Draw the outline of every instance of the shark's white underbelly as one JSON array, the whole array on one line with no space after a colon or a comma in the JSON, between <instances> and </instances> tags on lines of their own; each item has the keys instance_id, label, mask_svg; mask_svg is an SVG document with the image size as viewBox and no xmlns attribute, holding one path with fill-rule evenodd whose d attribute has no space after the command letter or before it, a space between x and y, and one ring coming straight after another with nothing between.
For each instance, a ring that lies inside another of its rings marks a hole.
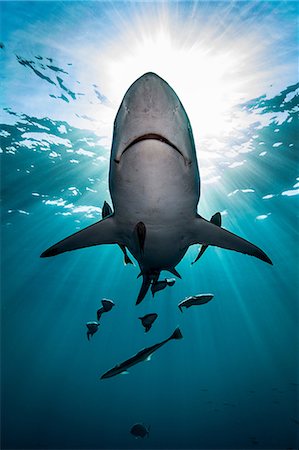
<instances>
[{"instance_id":1,"label":"shark's white underbelly","mask_svg":"<svg viewBox=\"0 0 299 450\"><path fill-rule=\"evenodd\" d=\"M115 218L123 230L125 244L137 259L142 266L153 268L171 267L178 263L185 253L187 248L185 244L184 231L188 222L195 217L199 194L199 183L197 167L190 171L181 155L171 147L164 143L154 140L147 140L134 145L122 155L119 165L112 162L110 177L114 181L110 185L111 195L114 206ZM143 256L140 252L134 231L134 227L139 222L143 222L146 227L146 236Z\"/></svg>"},{"instance_id":2,"label":"shark's white underbelly","mask_svg":"<svg viewBox=\"0 0 299 450\"><path fill-rule=\"evenodd\" d=\"M110 188L115 214L124 220L135 222L142 221L157 225L168 224L174 220L178 221L187 215L195 214L199 196L199 184L197 167L192 173L186 165L183 157L167 144L154 140L147 140L133 146L123 154L119 164L112 162Z\"/></svg>"}]
</instances>

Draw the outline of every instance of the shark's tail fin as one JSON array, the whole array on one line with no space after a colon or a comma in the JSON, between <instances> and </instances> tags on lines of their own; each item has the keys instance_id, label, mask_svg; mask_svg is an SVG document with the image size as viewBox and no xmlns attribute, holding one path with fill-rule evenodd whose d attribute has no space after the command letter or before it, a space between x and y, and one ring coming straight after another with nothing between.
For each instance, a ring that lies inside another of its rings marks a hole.
<instances>
[{"instance_id":1,"label":"shark's tail fin","mask_svg":"<svg viewBox=\"0 0 299 450\"><path fill-rule=\"evenodd\" d=\"M195 219L190 235L190 241L189 245L200 243L206 245L212 245L246 254L257 258L272 265L273 264L269 257L258 247L246 240L200 217Z\"/></svg>"},{"instance_id":2,"label":"shark's tail fin","mask_svg":"<svg viewBox=\"0 0 299 450\"><path fill-rule=\"evenodd\" d=\"M179 327L177 327L172 334L169 339L182 339L183 337L183 336Z\"/></svg>"},{"instance_id":3,"label":"shark's tail fin","mask_svg":"<svg viewBox=\"0 0 299 450\"><path fill-rule=\"evenodd\" d=\"M140 291L137 298L136 305L140 303L144 298L146 295L151 284L151 279L149 275L145 274L143 274L143 280Z\"/></svg>"}]
</instances>

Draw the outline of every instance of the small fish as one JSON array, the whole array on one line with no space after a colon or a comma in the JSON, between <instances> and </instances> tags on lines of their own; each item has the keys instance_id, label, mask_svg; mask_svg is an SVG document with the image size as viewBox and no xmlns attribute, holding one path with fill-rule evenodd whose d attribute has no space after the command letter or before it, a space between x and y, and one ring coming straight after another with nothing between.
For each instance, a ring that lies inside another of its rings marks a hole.
<instances>
[{"instance_id":1,"label":"small fish","mask_svg":"<svg viewBox=\"0 0 299 450\"><path fill-rule=\"evenodd\" d=\"M4 43L0 42L0 49L4 49L5 48Z\"/></svg>"},{"instance_id":2,"label":"small fish","mask_svg":"<svg viewBox=\"0 0 299 450\"><path fill-rule=\"evenodd\" d=\"M221 227L221 223L222 221L220 212L217 212L211 217L210 222L215 225L219 227ZM192 265L199 260L204 253L208 247L208 245L203 244L195 260L191 263Z\"/></svg>"},{"instance_id":3,"label":"small fish","mask_svg":"<svg viewBox=\"0 0 299 450\"><path fill-rule=\"evenodd\" d=\"M152 284L151 289L151 290L153 297L155 293L166 288L167 287L167 283L166 280L161 280L154 283Z\"/></svg>"},{"instance_id":4,"label":"small fish","mask_svg":"<svg viewBox=\"0 0 299 450\"><path fill-rule=\"evenodd\" d=\"M176 280L173 278L167 278L166 281L168 286L173 286L175 284Z\"/></svg>"},{"instance_id":5,"label":"small fish","mask_svg":"<svg viewBox=\"0 0 299 450\"><path fill-rule=\"evenodd\" d=\"M87 333L87 337L89 341L91 336L92 337L98 330L100 324L97 322L93 321L91 322L87 322L86 325L88 330Z\"/></svg>"},{"instance_id":6,"label":"small fish","mask_svg":"<svg viewBox=\"0 0 299 450\"><path fill-rule=\"evenodd\" d=\"M166 288L168 286L172 286L174 285L176 280L173 278L166 278L166 279L159 281L153 282L151 288L152 295L154 296L155 293Z\"/></svg>"},{"instance_id":7,"label":"small fish","mask_svg":"<svg viewBox=\"0 0 299 450\"><path fill-rule=\"evenodd\" d=\"M112 215L113 212L111 207L105 200L102 209L102 219L111 215ZM124 263L125 265L129 264L133 264L132 260L129 257L127 253L127 250L124 244L119 244L119 246L122 251L124 255Z\"/></svg>"},{"instance_id":8,"label":"small fish","mask_svg":"<svg viewBox=\"0 0 299 450\"><path fill-rule=\"evenodd\" d=\"M250 437L251 443L254 445L258 445L259 443L259 441L255 438L257 437Z\"/></svg>"},{"instance_id":9,"label":"small fish","mask_svg":"<svg viewBox=\"0 0 299 450\"><path fill-rule=\"evenodd\" d=\"M155 313L151 313L141 317L139 317L145 329L145 332L147 332L151 329L152 325L157 318L159 316Z\"/></svg>"},{"instance_id":10,"label":"small fish","mask_svg":"<svg viewBox=\"0 0 299 450\"><path fill-rule=\"evenodd\" d=\"M182 307L184 307L188 308L195 305L201 305L207 303L211 300L213 299L214 295L212 294L199 294L201 295L197 295L188 297L179 303L178 306L181 312L183 312L182 309Z\"/></svg>"},{"instance_id":11,"label":"small fish","mask_svg":"<svg viewBox=\"0 0 299 450\"><path fill-rule=\"evenodd\" d=\"M102 299L101 304L102 302L102 306L97 312L97 320L99 321L101 317L102 314L110 311L115 305L113 301L108 299Z\"/></svg>"},{"instance_id":12,"label":"small fish","mask_svg":"<svg viewBox=\"0 0 299 450\"><path fill-rule=\"evenodd\" d=\"M149 435L150 427L146 428L142 423L138 423L134 425L133 425L130 431L131 434L137 438L142 438L149 437Z\"/></svg>"},{"instance_id":13,"label":"small fish","mask_svg":"<svg viewBox=\"0 0 299 450\"><path fill-rule=\"evenodd\" d=\"M179 328L176 328L170 337L161 342L154 345L150 347L143 349L133 356L127 360L117 365L103 374L100 379L109 378L127 371L128 368L146 360L149 360L152 354L161 347L169 341L173 339L182 339L183 336Z\"/></svg>"}]
</instances>

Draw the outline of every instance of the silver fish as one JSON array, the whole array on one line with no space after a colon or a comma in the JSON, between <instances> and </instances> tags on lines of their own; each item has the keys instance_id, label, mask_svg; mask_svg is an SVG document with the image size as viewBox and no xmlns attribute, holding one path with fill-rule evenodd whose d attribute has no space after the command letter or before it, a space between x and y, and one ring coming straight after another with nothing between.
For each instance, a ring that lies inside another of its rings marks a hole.
<instances>
[{"instance_id":1,"label":"silver fish","mask_svg":"<svg viewBox=\"0 0 299 450\"><path fill-rule=\"evenodd\" d=\"M199 294L201 295L197 295L188 297L179 303L178 306L181 312L183 312L182 309L184 307L188 308L192 306L198 305L202 305L207 303L212 300L212 298L215 296L212 294Z\"/></svg>"}]
</instances>

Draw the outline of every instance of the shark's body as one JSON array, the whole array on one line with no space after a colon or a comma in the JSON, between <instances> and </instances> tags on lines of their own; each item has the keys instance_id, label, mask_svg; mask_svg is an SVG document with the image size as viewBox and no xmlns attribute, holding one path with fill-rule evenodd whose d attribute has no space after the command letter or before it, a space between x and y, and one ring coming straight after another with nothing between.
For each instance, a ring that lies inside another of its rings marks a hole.
<instances>
[{"instance_id":1,"label":"shark's body","mask_svg":"<svg viewBox=\"0 0 299 450\"><path fill-rule=\"evenodd\" d=\"M101 221L72 235L49 248L41 256L45 257L52 256L68 251L101 244L117 244L127 247L138 262L143 276L143 284L136 303L143 299L151 283L157 281L161 270L168 270L175 274L175 267L182 259L190 245L197 243L216 246L248 254L270 263L268 256L259 248L247 241L207 221L197 214L197 206L200 194L200 180L192 129L185 110L173 89L155 73L146 73L132 84L124 96L115 120L110 163L109 184L114 213Z\"/></svg>"}]
</instances>

